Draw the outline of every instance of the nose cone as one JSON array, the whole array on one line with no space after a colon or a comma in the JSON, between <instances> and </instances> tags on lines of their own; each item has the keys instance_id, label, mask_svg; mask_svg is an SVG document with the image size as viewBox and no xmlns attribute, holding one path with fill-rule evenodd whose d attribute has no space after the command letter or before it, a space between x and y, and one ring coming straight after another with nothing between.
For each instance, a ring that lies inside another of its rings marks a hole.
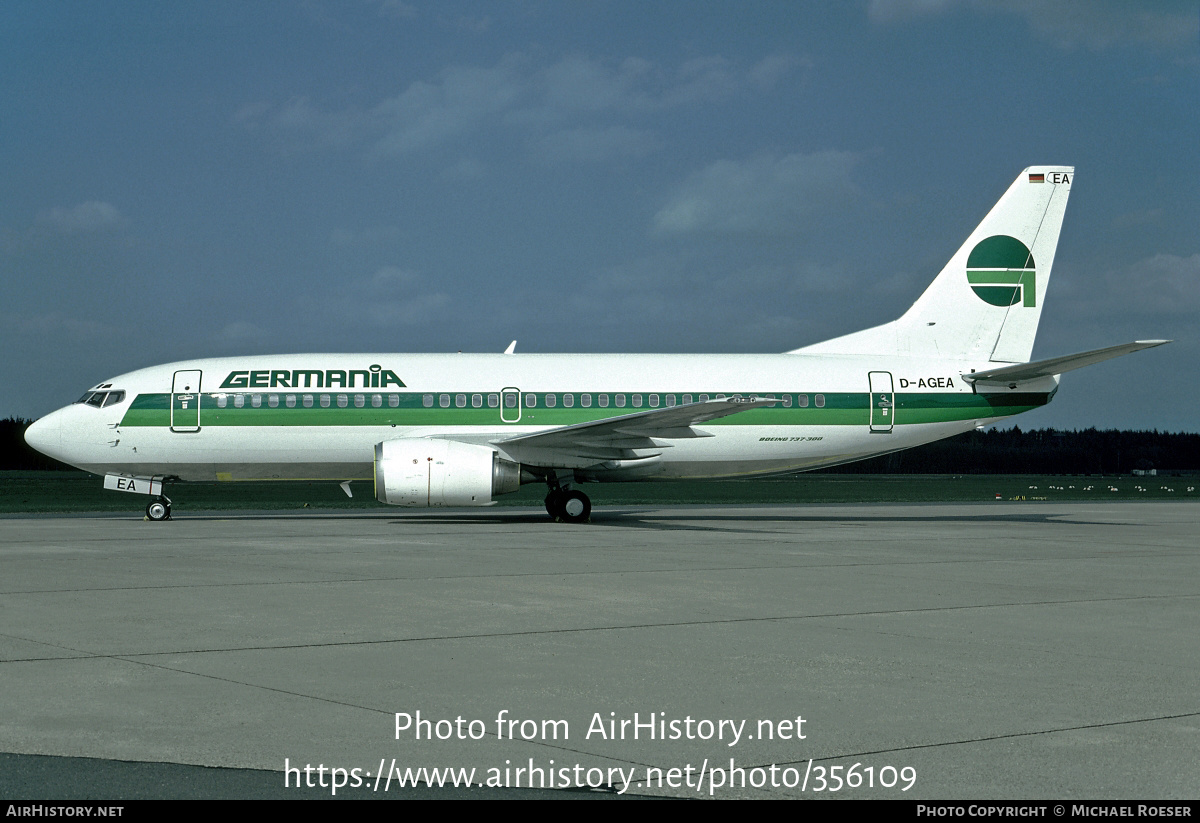
<instances>
[{"instance_id":1,"label":"nose cone","mask_svg":"<svg viewBox=\"0 0 1200 823\"><path fill-rule=\"evenodd\" d=\"M27 444L42 454L59 459L62 452L61 441L62 424L60 412L54 412L32 423L25 431L25 439Z\"/></svg>"}]
</instances>

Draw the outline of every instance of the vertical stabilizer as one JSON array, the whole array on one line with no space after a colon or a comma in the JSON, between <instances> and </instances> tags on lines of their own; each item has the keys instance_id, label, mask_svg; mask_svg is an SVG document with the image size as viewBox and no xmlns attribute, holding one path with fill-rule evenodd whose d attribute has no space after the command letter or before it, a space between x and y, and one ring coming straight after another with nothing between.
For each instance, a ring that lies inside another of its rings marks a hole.
<instances>
[{"instance_id":1,"label":"vertical stabilizer","mask_svg":"<svg viewBox=\"0 0 1200 823\"><path fill-rule=\"evenodd\" d=\"M889 324L796 350L796 353L881 353L907 355L972 358L1011 363L1026 362L1030 358L1075 169L1067 166L1035 166L1024 170L916 302L901 318Z\"/></svg>"}]
</instances>

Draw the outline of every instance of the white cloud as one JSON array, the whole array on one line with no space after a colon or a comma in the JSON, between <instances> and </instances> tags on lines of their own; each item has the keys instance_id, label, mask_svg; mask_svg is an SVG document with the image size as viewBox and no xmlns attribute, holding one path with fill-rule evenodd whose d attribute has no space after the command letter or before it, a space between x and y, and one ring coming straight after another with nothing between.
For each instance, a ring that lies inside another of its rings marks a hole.
<instances>
[{"instance_id":1,"label":"white cloud","mask_svg":"<svg viewBox=\"0 0 1200 823\"><path fill-rule=\"evenodd\" d=\"M652 104L646 87L653 79L655 72L653 64L645 60L630 57L614 66L573 54L541 70L529 79L538 89L537 106L558 112L577 110L595 111L614 108L645 108Z\"/></svg>"},{"instance_id":2,"label":"white cloud","mask_svg":"<svg viewBox=\"0 0 1200 823\"><path fill-rule=\"evenodd\" d=\"M74 234L92 233L112 230L121 226L124 220L118 209L109 203L98 201L88 201L69 208L55 208L41 213L38 218L39 224L61 233Z\"/></svg>"},{"instance_id":3,"label":"white cloud","mask_svg":"<svg viewBox=\"0 0 1200 823\"><path fill-rule=\"evenodd\" d=\"M930 16L963 9L994 14L1016 14L1022 16L1036 34L1064 48L1085 47L1099 52L1113 46L1132 43L1153 48L1172 50L1193 47L1200 31L1200 17L1192 0L1090 0L1084 3L1073 0L871 0L867 10L870 21L879 24L888 24L913 18Z\"/></svg>"},{"instance_id":4,"label":"white cloud","mask_svg":"<svg viewBox=\"0 0 1200 823\"><path fill-rule=\"evenodd\" d=\"M443 171L442 176L446 179L454 181L463 181L474 180L484 177L488 172L488 166L476 158L462 158Z\"/></svg>"},{"instance_id":5,"label":"white cloud","mask_svg":"<svg viewBox=\"0 0 1200 823\"><path fill-rule=\"evenodd\" d=\"M1160 207L1129 212L1116 216L1112 222L1113 227L1119 229L1136 228L1160 223L1165 214L1165 210Z\"/></svg>"},{"instance_id":6,"label":"white cloud","mask_svg":"<svg viewBox=\"0 0 1200 823\"><path fill-rule=\"evenodd\" d=\"M1121 296L1121 306L1149 313L1178 314L1195 314L1200 311L1200 252L1187 257L1165 254L1158 254L1138 262L1131 266L1126 276L1116 275L1109 278L1113 294Z\"/></svg>"},{"instance_id":7,"label":"white cloud","mask_svg":"<svg viewBox=\"0 0 1200 823\"><path fill-rule=\"evenodd\" d=\"M366 308L366 315L373 324L380 326L416 326L427 325L433 322L451 302L449 295L440 292L436 293L414 295L405 299L388 300L373 303Z\"/></svg>"},{"instance_id":8,"label":"white cloud","mask_svg":"<svg viewBox=\"0 0 1200 823\"><path fill-rule=\"evenodd\" d=\"M799 66L811 68L811 61L799 59L791 55L771 55L758 62L749 72L749 78L760 87L768 88L774 85L795 68Z\"/></svg>"},{"instance_id":9,"label":"white cloud","mask_svg":"<svg viewBox=\"0 0 1200 823\"><path fill-rule=\"evenodd\" d=\"M299 97L291 100L276 110L273 116L275 126L285 132L315 135L318 145L336 147L349 145L357 139L365 125L363 115L356 111L348 111L338 114L328 113L313 105L307 97Z\"/></svg>"},{"instance_id":10,"label":"white cloud","mask_svg":"<svg viewBox=\"0 0 1200 823\"><path fill-rule=\"evenodd\" d=\"M888 23L909 18L940 13L944 12L956 6L960 7L964 4L962 0L871 0L868 7L868 15L871 21L877 23Z\"/></svg>"},{"instance_id":11,"label":"white cloud","mask_svg":"<svg viewBox=\"0 0 1200 823\"><path fill-rule=\"evenodd\" d=\"M520 54L510 54L490 67L452 66L433 78L413 81L397 94L366 108L346 107L340 110L319 106L303 95L277 105L254 103L243 106L233 118L245 128L273 135L288 148L326 149L365 146L376 156L401 156L441 145L490 127L524 130L534 143L557 131L563 144L579 143L590 129L591 151L560 144L563 154L591 160L598 140L607 142L609 156L626 156L634 143L642 153L651 142L635 128L616 125L600 131L585 119L601 111L611 116L633 117L674 107L729 99L743 91L770 88L801 62L787 55L770 55L748 68L720 57L695 58L669 69L635 57L613 62L572 55L542 67Z\"/></svg>"},{"instance_id":12,"label":"white cloud","mask_svg":"<svg viewBox=\"0 0 1200 823\"><path fill-rule=\"evenodd\" d=\"M535 143L537 154L540 158L553 162L576 161L585 162L595 162L628 157L641 157L656 151L661 143L651 132L619 125L606 128L582 128L559 131L547 135Z\"/></svg>"},{"instance_id":13,"label":"white cloud","mask_svg":"<svg viewBox=\"0 0 1200 823\"><path fill-rule=\"evenodd\" d=\"M848 275L842 266L821 264L806 258L763 260L732 267L693 243L592 270L568 288L530 296L529 306L558 327L613 350L714 351L781 351L820 339L816 335L832 323L862 315L861 279Z\"/></svg>"},{"instance_id":14,"label":"white cloud","mask_svg":"<svg viewBox=\"0 0 1200 823\"><path fill-rule=\"evenodd\" d=\"M481 34L486 32L491 28L492 22L490 17L486 15L478 16L461 14L451 18L443 18L442 23L444 25L448 24L457 30L464 31L474 34Z\"/></svg>"},{"instance_id":15,"label":"white cloud","mask_svg":"<svg viewBox=\"0 0 1200 823\"><path fill-rule=\"evenodd\" d=\"M716 162L689 177L654 217L654 230L665 235L695 232L787 234L801 233L805 217L822 212L835 205L840 205L855 197L859 191L849 176L859 157L849 152L826 151L809 154L793 154L783 157L761 156L741 161L725 160Z\"/></svg>"},{"instance_id":16,"label":"white cloud","mask_svg":"<svg viewBox=\"0 0 1200 823\"><path fill-rule=\"evenodd\" d=\"M223 326L214 336L215 343L222 348L237 347L262 343L268 339L267 331L252 323L244 321L237 321Z\"/></svg>"},{"instance_id":17,"label":"white cloud","mask_svg":"<svg viewBox=\"0 0 1200 823\"><path fill-rule=\"evenodd\" d=\"M402 19L416 18L418 15L417 9L409 3L398 0L381 0L378 4L378 13L381 18Z\"/></svg>"},{"instance_id":18,"label":"white cloud","mask_svg":"<svg viewBox=\"0 0 1200 823\"><path fill-rule=\"evenodd\" d=\"M428 278L414 270L389 265L380 268L370 275L358 278L335 294L310 293L297 298L295 312L321 318L321 323L332 322L337 326L426 326L438 322L451 301L447 293L434 289Z\"/></svg>"},{"instance_id":19,"label":"white cloud","mask_svg":"<svg viewBox=\"0 0 1200 823\"><path fill-rule=\"evenodd\" d=\"M402 234L397 226L381 225L361 228L356 230L337 228L330 232L330 243L336 246L345 248L374 246L394 242Z\"/></svg>"},{"instance_id":20,"label":"white cloud","mask_svg":"<svg viewBox=\"0 0 1200 823\"><path fill-rule=\"evenodd\" d=\"M528 90L521 76L521 58L508 57L492 68L454 67L443 71L436 82L416 81L400 94L381 103L371 111L371 119L385 131L374 147L377 154L401 154L442 142L477 128L490 116L509 109L522 99Z\"/></svg>"},{"instance_id":21,"label":"white cloud","mask_svg":"<svg viewBox=\"0 0 1200 823\"><path fill-rule=\"evenodd\" d=\"M52 312L41 314L21 314L9 313L3 317L3 325L10 332L19 337L46 340L50 340L66 338L74 340L95 340L110 337L115 329L111 325L88 319L83 319L67 316L60 312Z\"/></svg>"},{"instance_id":22,"label":"white cloud","mask_svg":"<svg viewBox=\"0 0 1200 823\"><path fill-rule=\"evenodd\" d=\"M358 145L374 131L369 113L353 108L337 112L325 110L306 97L300 96L278 105L259 103L246 104L235 114L234 121L252 132L265 132L279 141L286 153L319 149L339 149Z\"/></svg>"},{"instance_id":23,"label":"white cloud","mask_svg":"<svg viewBox=\"0 0 1200 823\"><path fill-rule=\"evenodd\" d=\"M368 286L373 295L377 297L400 296L405 292L420 284L422 279L420 275L415 271L394 266L384 266L376 271L374 275L368 280Z\"/></svg>"},{"instance_id":24,"label":"white cloud","mask_svg":"<svg viewBox=\"0 0 1200 823\"><path fill-rule=\"evenodd\" d=\"M1200 253L1184 256L1160 253L1126 266L1089 276L1072 272L1062 283L1051 284L1051 289L1062 287L1057 299L1069 300L1081 316L1113 318L1158 316L1164 319L1171 318L1173 323L1200 316Z\"/></svg>"},{"instance_id":25,"label":"white cloud","mask_svg":"<svg viewBox=\"0 0 1200 823\"><path fill-rule=\"evenodd\" d=\"M575 55L565 58L537 73L531 78L537 89L536 104L549 112L591 111L646 112L695 103L721 101L751 87L766 88L778 82L800 62L790 55L772 55L747 68L718 55L689 59L675 68L662 67L641 58L628 58L615 64Z\"/></svg>"},{"instance_id":26,"label":"white cloud","mask_svg":"<svg viewBox=\"0 0 1200 823\"><path fill-rule=\"evenodd\" d=\"M1087 3L1038 0L1019 0L1002 3L991 0L986 5L993 11L1017 13L1025 17L1034 32L1066 48L1081 46L1098 51L1117 45L1133 43L1156 48L1169 49L1193 47L1197 40L1200 17L1194 2L1166 2L1114 0L1091 0Z\"/></svg>"}]
</instances>

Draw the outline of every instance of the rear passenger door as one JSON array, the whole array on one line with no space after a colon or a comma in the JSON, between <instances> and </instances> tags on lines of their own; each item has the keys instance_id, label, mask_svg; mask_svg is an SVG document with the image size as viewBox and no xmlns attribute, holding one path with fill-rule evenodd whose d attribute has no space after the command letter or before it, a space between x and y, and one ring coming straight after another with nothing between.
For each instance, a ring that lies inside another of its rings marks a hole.
<instances>
[{"instance_id":1,"label":"rear passenger door","mask_svg":"<svg viewBox=\"0 0 1200 823\"><path fill-rule=\"evenodd\" d=\"M870 392L870 433L891 433L894 425L895 407L895 400L893 392L893 379L890 372L869 372Z\"/></svg>"}]
</instances>

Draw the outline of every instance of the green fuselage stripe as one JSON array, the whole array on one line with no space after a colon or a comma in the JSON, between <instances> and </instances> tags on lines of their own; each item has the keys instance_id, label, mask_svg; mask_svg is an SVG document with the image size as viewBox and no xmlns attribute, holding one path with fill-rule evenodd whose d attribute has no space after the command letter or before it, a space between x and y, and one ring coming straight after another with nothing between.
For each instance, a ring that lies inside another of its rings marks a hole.
<instances>
[{"instance_id":1,"label":"green fuselage stripe","mask_svg":"<svg viewBox=\"0 0 1200 823\"><path fill-rule=\"evenodd\" d=\"M320 395L314 395L313 407L304 407L302 393L295 394L295 407L286 407L287 392L276 394L278 406L269 406L270 393L261 394L261 406L253 407L250 394L245 396L245 405L238 408L229 394L224 397L225 407L220 406L217 394L202 394L199 412L200 427L235 426L266 427L287 426L485 426L493 429L513 424L501 421L501 411L508 418L515 417L517 410L487 406L489 393L482 393L483 407L471 407L472 393L466 393L467 407L440 406L441 393L434 393L434 407L425 406L426 393L382 393L382 406L372 406L373 394L365 394L363 407L356 407L353 394L348 395L346 407L339 407L334 394L328 407L320 406ZM1001 395L983 395L960 393L896 393L894 425L946 422L1014 415L1049 403L1049 393L1016 393ZM741 426L868 425L870 421L870 393L824 393L824 407L815 406L816 393L807 394L809 406L801 407L796 394L790 394L791 406L761 407L707 422L702 426ZM536 407L521 406L519 425L564 426L652 410L648 403L649 393L642 393L642 407L629 405L634 392L626 392L626 407L543 406L546 394L538 392ZM132 402L119 425L131 427L169 427L171 394L140 394ZM769 392L741 393L783 398L784 394ZM452 405L461 392L449 393ZM659 393L661 408L668 393ZM389 405L394 396L399 405ZM561 405L562 393L555 395Z\"/></svg>"}]
</instances>

